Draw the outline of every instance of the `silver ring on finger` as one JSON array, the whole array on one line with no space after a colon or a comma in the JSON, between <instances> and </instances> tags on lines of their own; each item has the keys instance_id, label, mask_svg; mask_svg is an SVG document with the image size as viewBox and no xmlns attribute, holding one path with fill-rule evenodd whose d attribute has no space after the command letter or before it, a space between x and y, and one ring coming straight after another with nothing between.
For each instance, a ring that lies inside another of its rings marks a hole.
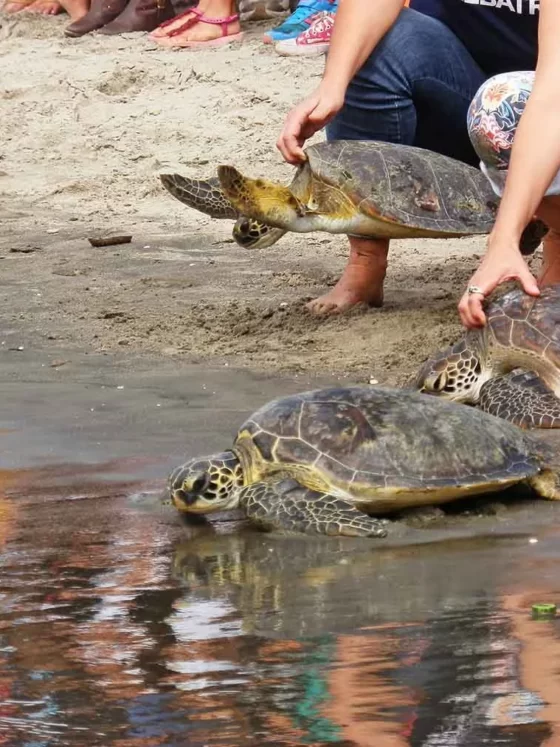
<instances>
[{"instance_id":1,"label":"silver ring on finger","mask_svg":"<svg viewBox=\"0 0 560 747\"><path fill-rule=\"evenodd\" d=\"M480 287L475 285L469 285L467 289L467 293L470 295L480 295L484 296L484 293Z\"/></svg>"}]
</instances>

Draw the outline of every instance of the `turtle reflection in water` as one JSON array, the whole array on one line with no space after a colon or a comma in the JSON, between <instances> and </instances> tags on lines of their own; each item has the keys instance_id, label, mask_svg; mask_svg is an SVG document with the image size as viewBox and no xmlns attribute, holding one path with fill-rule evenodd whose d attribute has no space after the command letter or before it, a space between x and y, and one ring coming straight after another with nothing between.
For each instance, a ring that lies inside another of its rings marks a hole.
<instances>
[{"instance_id":1,"label":"turtle reflection in water","mask_svg":"<svg viewBox=\"0 0 560 747\"><path fill-rule=\"evenodd\" d=\"M347 387L312 391L278 399L262 407L241 426L231 449L215 456L196 458L171 472L168 491L177 510L198 515L240 507L249 519L261 529L293 533L375 537L387 535L387 521L377 517L406 508L443 503L478 494L502 490L517 483L526 482L543 498L560 499L560 483L553 469L550 449L513 425L478 410L409 391L369 387Z\"/></svg>"}]
</instances>

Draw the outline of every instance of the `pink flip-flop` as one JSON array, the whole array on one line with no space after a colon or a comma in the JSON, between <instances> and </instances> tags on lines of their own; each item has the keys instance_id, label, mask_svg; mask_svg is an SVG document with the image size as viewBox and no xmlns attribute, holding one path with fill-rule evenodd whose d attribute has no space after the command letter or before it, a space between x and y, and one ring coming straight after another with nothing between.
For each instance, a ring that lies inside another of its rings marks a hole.
<instances>
[{"instance_id":1,"label":"pink flip-flop","mask_svg":"<svg viewBox=\"0 0 560 747\"><path fill-rule=\"evenodd\" d=\"M227 34L229 24L239 20L239 14L234 14L228 17L220 18L211 18L204 15L204 13L196 8L193 8L180 15L162 24L157 28L164 28L171 25L180 18L186 16L190 16L184 23L166 35L150 37L161 46L172 48L188 48L217 47L237 41L241 41L245 35L241 32L234 34ZM177 37L185 31L195 26L198 23L204 23L221 26L222 36L216 39L204 41L189 41L181 42Z\"/></svg>"},{"instance_id":2,"label":"pink flip-flop","mask_svg":"<svg viewBox=\"0 0 560 747\"><path fill-rule=\"evenodd\" d=\"M148 36L150 39L154 39L161 38L167 35L164 29L175 23L179 19L185 17L191 14L193 9L189 7L189 9L177 15L172 18L165 21L158 25L155 30L151 32Z\"/></svg>"}]
</instances>

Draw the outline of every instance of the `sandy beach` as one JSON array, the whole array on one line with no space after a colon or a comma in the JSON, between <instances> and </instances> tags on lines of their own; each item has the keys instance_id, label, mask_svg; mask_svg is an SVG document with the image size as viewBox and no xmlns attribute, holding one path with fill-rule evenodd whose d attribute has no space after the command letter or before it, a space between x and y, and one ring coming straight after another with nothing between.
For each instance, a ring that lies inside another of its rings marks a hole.
<instances>
[{"instance_id":1,"label":"sandy beach","mask_svg":"<svg viewBox=\"0 0 560 747\"><path fill-rule=\"evenodd\" d=\"M375 378L381 383L403 383L432 350L451 341L461 332L455 308L460 292L484 249L484 239L398 241L392 245L384 309L359 309L345 316L317 319L304 310L303 303L335 283L346 261L346 239L325 234L289 235L269 250L248 252L231 241L231 222L213 220L181 205L162 188L157 174L174 170L189 176L210 176L218 163L231 163L251 174L289 180L292 169L283 162L274 145L288 108L317 83L324 59L284 59L260 42L263 30L274 22L247 24L245 43L213 50L172 52L159 49L143 35L108 37L91 35L72 41L63 37L67 16L46 19L22 14L2 17L0 32L2 145L0 153L1 279L4 298L4 339L11 329L24 344L84 349L97 352L130 351L130 355L157 354L190 362L225 364L269 372L303 372L347 376L359 382ZM133 234L132 244L92 249L87 238L106 234Z\"/></svg>"}]
</instances>

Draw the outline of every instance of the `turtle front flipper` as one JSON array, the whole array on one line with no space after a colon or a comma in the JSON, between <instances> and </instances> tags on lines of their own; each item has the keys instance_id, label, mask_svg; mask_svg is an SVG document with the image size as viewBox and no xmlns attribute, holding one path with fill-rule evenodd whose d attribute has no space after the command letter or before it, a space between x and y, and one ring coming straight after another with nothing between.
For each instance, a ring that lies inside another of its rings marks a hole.
<instances>
[{"instance_id":1,"label":"turtle front flipper","mask_svg":"<svg viewBox=\"0 0 560 747\"><path fill-rule=\"evenodd\" d=\"M177 199L188 206L217 219L237 219L239 214L225 194L218 179L214 177L205 180L193 179L175 174L161 174L160 179L164 187Z\"/></svg>"},{"instance_id":2,"label":"turtle front flipper","mask_svg":"<svg viewBox=\"0 0 560 747\"><path fill-rule=\"evenodd\" d=\"M548 232L549 228L544 222L538 219L534 219L528 223L521 236L519 243L521 254L526 255L532 255L540 245Z\"/></svg>"},{"instance_id":3,"label":"turtle front flipper","mask_svg":"<svg viewBox=\"0 0 560 747\"><path fill-rule=\"evenodd\" d=\"M560 428L560 400L542 381L534 372L522 372L509 374L491 379L482 386L480 393L479 406L481 410L513 423L523 428L538 428L543 429Z\"/></svg>"},{"instance_id":4,"label":"turtle front flipper","mask_svg":"<svg viewBox=\"0 0 560 747\"><path fill-rule=\"evenodd\" d=\"M244 176L238 170L231 166L218 166L218 175L220 184L226 196L239 213L273 226L289 230L296 230L298 220L312 213L286 186L262 179L252 179Z\"/></svg>"},{"instance_id":5,"label":"turtle front flipper","mask_svg":"<svg viewBox=\"0 0 560 747\"><path fill-rule=\"evenodd\" d=\"M284 229L272 227L260 221L240 215L233 229L233 237L237 244L244 248L252 249L256 248L260 249L267 248L275 244L286 232Z\"/></svg>"},{"instance_id":6,"label":"turtle front flipper","mask_svg":"<svg viewBox=\"0 0 560 747\"><path fill-rule=\"evenodd\" d=\"M358 510L350 503L327 493L317 492L299 485L295 480L287 479L279 481L265 481L252 484L242 489L240 495L240 504L251 521L265 531L278 531L288 534L295 534L360 537L385 537L388 533L384 522L370 517Z\"/></svg>"}]
</instances>

